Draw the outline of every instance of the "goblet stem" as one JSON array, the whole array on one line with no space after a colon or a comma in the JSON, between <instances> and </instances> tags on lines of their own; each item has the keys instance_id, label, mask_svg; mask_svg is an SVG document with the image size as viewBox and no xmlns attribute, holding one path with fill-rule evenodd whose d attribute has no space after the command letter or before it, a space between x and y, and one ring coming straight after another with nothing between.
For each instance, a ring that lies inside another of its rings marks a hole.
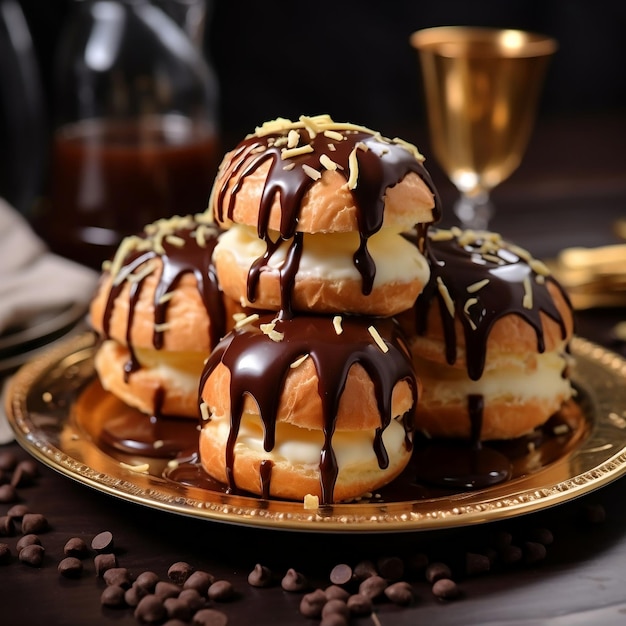
<instances>
[{"instance_id":1,"label":"goblet stem","mask_svg":"<svg viewBox=\"0 0 626 626\"><path fill-rule=\"evenodd\" d=\"M461 193L454 206L454 212L464 229L481 230L487 230L489 225L490 220L494 214L494 206L487 191L482 191L476 194Z\"/></svg>"}]
</instances>

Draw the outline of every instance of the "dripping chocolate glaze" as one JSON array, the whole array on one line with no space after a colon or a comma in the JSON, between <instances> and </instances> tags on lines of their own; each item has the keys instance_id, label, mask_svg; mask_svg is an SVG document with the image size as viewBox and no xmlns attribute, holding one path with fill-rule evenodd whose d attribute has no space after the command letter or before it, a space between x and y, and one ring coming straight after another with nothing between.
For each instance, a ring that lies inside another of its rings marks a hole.
<instances>
[{"instance_id":1,"label":"dripping chocolate glaze","mask_svg":"<svg viewBox=\"0 0 626 626\"><path fill-rule=\"evenodd\" d=\"M155 257L161 257L162 266L154 296L154 321L153 346L157 349L161 349L163 344L163 330L158 326L166 321L169 300L163 297L175 290L180 280L185 274L190 273L195 276L199 293L210 321L209 330L211 345L216 345L226 331L226 318L223 300L212 259L213 251L218 239L219 231L215 229L207 229L204 245L200 245L194 234L197 226L187 225L175 229L171 234L176 237L177 243L171 243L166 236L161 242L163 250L159 252L155 249L143 250L131 250L124 259L115 282L111 285L105 309L103 322L104 336L109 339L110 322L116 299L120 294L128 277ZM125 379L139 367L132 345L131 336L135 308L147 276L131 282L126 337L130 358L125 367Z\"/></svg>"},{"instance_id":2,"label":"dripping chocolate glaze","mask_svg":"<svg viewBox=\"0 0 626 626\"><path fill-rule=\"evenodd\" d=\"M300 129L301 145L308 144L314 148L312 152L282 159L281 151L285 144L276 145L277 138L285 137L284 133L273 133L261 137L252 135L239 144L225 167L221 186L216 195L215 211L220 223L226 218L232 219L237 195L247 177L269 160L270 168L259 204L258 236L267 243L266 253L255 262L248 275L248 301L254 302L260 274L282 241L292 240L291 246L301 247L301 238L296 236L300 207L305 194L315 181L305 172L307 166L321 172L320 155L327 155L341 168L336 170L348 179L350 170L349 157L357 146L362 144L366 149L355 149L359 172L357 186L351 190L356 204L360 244L353 257L353 261L362 278L362 292L366 295L371 292L376 271L375 265L367 248L368 239L382 227L384 212L384 197L387 189L397 184L410 172L418 173L434 196L433 220L438 222L441 212L439 196L425 167L409 150L376 134L360 130L341 130L342 140L337 140L320 133L312 137L306 129ZM268 229L270 211L277 195L280 201L281 213L279 238L273 242ZM281 275L281 282L292 280L296 273L300 255L299 251L287 256L288 262ZM290 290L281 287L283 313L290 313ZM228 203L226 197L230 179L235 180Z\"/></svg>"},{"instance_id":3,"label":"dripping chocolate glaze","mask_svg":"<svg viewBox=\"0 0 626 626\"><path fill-rule=\"evenodd\" d=\"M391 404L393 389L398 381L407 381L413 393L413 409L401 418L406 433L405 442L410 449L414 422L414 412L417 400L417 383L406 343L396 322L391 319L375 319L360 317L344 317L342 322L343 334L338 338L331 316L302 316L275 320L270 316L263 316L254 325L248 324L232 332L221 341L208 359L201 381L201 389L216 366L221 362L231 371L231 425L226 452L226 467L230 492L237 488L234 472L234 449L240 427L245 396L250 396L256 402L264 428L264 450L271 451L275 444L276 415L283 383L292 363L302 356L313 359L318 377L318 390L322 404L323 432L324 440L319 463L322 504L332 503L338 468L332 444L338 406L351 366L358 363L365 369L374 384L374 390L381 420L373 444L380 468L387 467L388 459L382 439L382 433L392 418ZM274 341L260 330L260 324L275 321L275 330L284 334L282 341ZM374 323L388 348L384 353L373 338L368 329ZM263 478L265 483L269 479L269 475Z\"/></svg>"}]
</instances>

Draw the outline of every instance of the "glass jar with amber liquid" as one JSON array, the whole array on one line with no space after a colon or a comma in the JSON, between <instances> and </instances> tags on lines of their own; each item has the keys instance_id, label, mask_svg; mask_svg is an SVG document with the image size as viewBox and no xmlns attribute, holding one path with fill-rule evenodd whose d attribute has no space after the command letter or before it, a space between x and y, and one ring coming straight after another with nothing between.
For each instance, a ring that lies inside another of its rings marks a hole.
<instances>
[{"instance_id":1,"label":"glass jar with amber liquid","mask_svg":"<svg viewBox=\"0 0 626 626\"><path fill-rule=\"evenodd\" d=\"M145 225L161 218L205 211L217 165L219 147L217 111L218 89L216 78L197 41L161 6L146 0L84 0L77 3L60 45L56 69L55 127L52 142L49 188L49 203L39 223L39 230L52 249L58 253L95 268L111 257L123 236L140 232Z\"/></svg>"}]
</instances>

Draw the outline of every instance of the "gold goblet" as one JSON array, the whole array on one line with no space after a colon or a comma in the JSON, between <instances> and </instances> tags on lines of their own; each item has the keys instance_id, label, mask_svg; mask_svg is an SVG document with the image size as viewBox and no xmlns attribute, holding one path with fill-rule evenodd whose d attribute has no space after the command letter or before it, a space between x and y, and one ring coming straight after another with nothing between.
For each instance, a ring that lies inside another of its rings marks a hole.
<instances>
[{"instance_id":1,"label":"gold goblet","mask_svg":"<svg viewBox=\"0 0 626 626\"><path fill-rule=\"evenodd\" d=\"M532 130L548 60L558 47L556 41L546 36L517 30L456 26L421 29L411 35L410 43L417 50L421 64L429 129L434 156L461 194L453 209L464 228L486 229L495 210L489 198L491 190L512 174L520 163Z\"/></svg>"}]
</instances>

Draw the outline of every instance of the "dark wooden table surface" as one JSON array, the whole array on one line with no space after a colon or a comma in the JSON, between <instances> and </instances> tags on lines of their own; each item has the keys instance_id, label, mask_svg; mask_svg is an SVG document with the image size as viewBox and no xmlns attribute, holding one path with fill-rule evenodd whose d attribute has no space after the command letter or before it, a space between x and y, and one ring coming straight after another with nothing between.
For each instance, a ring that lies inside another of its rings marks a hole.
<instances>
[{"instance_id":1,"label":"dark wooden table surface","mask_svg":"<svg viewBox=\"0 0 626 626\"><path fill-rule=\"evenodd\" d=\"M50 528L39 535L46 552L42 567L31 567L17 560L15 546L21 534L0 538L13 551L10 563L0 566L0 623L14 626L40 624L70 625L138 623L129 609L104 609L99 601L105 582L94 573L93 553L84 560L84 572L78 580L61 577L56 569L69 537L82 537L88 544L95 535L108 529L113 534L118 564L136 574L150 569L166 580L169 565L180 560L232 583L238 594L232 602L215 605L229 618L229 624L302 625L320 623L298 613L301 595L283 591L277 582L268 588L250 587L247 576L258 562L269 567L277 581L291 567L305 574L313 587L327 587L333 565L394 555L406 558L423 552L431 561L444 560L451 564L462 595L457 600L444 602L435 598L423 575L407 571L404 577L414 585L416 600L410 607L399 607L388 601L376 604L376 615L352 620L351 624L365 625L454 624L525 625L620 624L626 622L626 482L625 478L569 503L518 518L469 528L399 534L337 535L265 530L188 518L143 507L96 491L41 465L33 484L17 488L20 501L47 518ZM540 257L552 257L565 246L609 244L617 240L611 228L616 218L626 216L626 113L583 118L540 121L521 168L493 194L498 212L492 227ZM491 572L468 576L462 567L466 554L492 545L503 532L511 533L513 542L524 543L539 527L551 529L554 539L544 558L535 563L495 564ZM579 311L578 333L625 355L625 346L614 339L611 328L626 315L626 309ZM448 208L455 195L430 158L428 163ZM15 443L0 448L0 455L15 451L21 460L29 455ZM0 519L13 504L0 503ZM421 147L427 155L427 141L417 134ZM454 223L449 208L443 224Z\"/></svg>"}]
</instances>

